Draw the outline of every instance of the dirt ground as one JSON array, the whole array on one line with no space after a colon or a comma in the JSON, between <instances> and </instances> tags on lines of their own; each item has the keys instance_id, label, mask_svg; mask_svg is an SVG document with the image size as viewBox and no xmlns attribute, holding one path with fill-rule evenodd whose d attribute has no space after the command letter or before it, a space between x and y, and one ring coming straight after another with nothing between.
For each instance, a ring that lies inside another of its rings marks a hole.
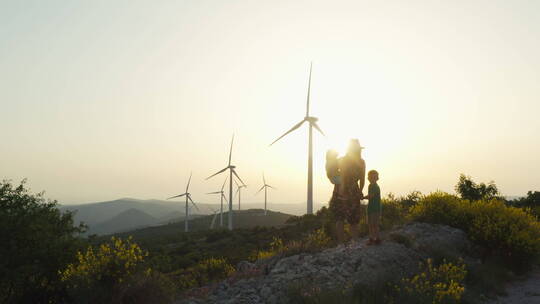
<instances>
[{"instance_id":1,"label":"dirt ground","mask_svg":"<svg viewBox=\"0 0 540 304\"><path fill-rule=\"evenodd\" d=\"M531 273L527 276L519 280L514 281L510 283L506 288L507 295L499 297L495 300L488 302L488 304L540 304L540 269L537 268Z\"/></svg>"}]
</instances>

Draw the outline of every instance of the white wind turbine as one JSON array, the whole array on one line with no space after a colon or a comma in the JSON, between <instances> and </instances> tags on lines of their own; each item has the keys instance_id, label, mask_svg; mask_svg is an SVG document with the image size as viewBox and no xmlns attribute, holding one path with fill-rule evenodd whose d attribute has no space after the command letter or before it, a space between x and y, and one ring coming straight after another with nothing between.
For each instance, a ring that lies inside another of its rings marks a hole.
<instances>
[{"instance_id":1,"label":"white wind turbine","mask_svg":"<svg viewBox=\"0 0 540 304\"><path fill-rule=\"evenodd\" d=\"M228 178L226 178L222 186L220 191L212 192L206 194L220 194L220 227L224 226L223 225L223 201L224 199L227 203L227 200L224 194L224 189L227 179Z\"/></svg>"},{"instance_id":2,"label":"white wind turbine","mask_svg":"<svg viewBox=\"0 0 540 304\"><path fill-rule=\"evenodd\" d=\"M235 183L237 187L235 194L238 194L238 210L241 210L241 189L243 188L247 188L247 185L244 184L240 185L235 181Z\"/></svg>"},{"instance_id":3,"label":"white wind turbine","mask_svg":"<svg viewBox=\"0 0 540 304\"><path fill-rule=\"evenodd\" d=\"M267 215L267 188L270 188L275 190L277 189L267 184L265 179L264 172L263 174L263 185L258 191L256 194L257 194L263 190L264 188L264 196L265 194L264 201L264 214Z\"/></svg>"},{"instance_id":4,"label":"white wind turbine","mask_svg":"<svg viewBox=\"0 0 540 304\"><path fill-rule=\"evenodd\" d=\"M312 69L312 65L311 63L309 77L307 99L306 114L303 120L298 123L285 133L270 144L270 146L288 134L297 129L305 122L309 122L309 133L308 137L309 141L308 146L308 171L307 194L307 214L313 214L313 138L313 128L317 129L323 136L324 134L317 124L318 118L309 115L310 105L310 89Z\"/></svg>"},{"instance_id":5,"label":"white wind turbine","mask_svg":"<svg viewBox=\"0 0 540 304\"><path fill-rule=\"evenodd\" d=\"M205 179L207 180L217 175L226 171L227 170L229 170L229 199L228 204L229 202L228 224L228 229L231 230L233 229L233 221L232 209L233 197L233 173L243 185L244 183L238 175L235 170L236 166L235 166L231 164L232 156L232 151L234 140L234 135L233 133L230 150L228 166Z\"/></svg>"},{"instance_id":6,"label":"white wind turbine","mask_svg":"<svg viewBox=\"0 0 540 304\"><path fill-rule=\"evenodd\" d=\"M199 211L200 211L196 204L193 201L189 192L189 188L192 175L192 173L191 172L186 188L185 193L170 197L166 199L171 199L184 196L186 197L185 204L185 221L184 219L185 225L185 232L188 232L189 228L188 228L189 208L189 202L191 202L195 208Z\"/></svg>"},{"instance_id":7,"label":"white wind turbine","mask_svg":"<svg viewBox=\"0 0 540 304\"><path fill-rule=\"evenodd\" d=\"M215 222L217 217L217 214L218 210L213 210L214 217L213 215L213 217L210 225L210 229L213 229L214 227Z\"/></svg>"}]
</instances>

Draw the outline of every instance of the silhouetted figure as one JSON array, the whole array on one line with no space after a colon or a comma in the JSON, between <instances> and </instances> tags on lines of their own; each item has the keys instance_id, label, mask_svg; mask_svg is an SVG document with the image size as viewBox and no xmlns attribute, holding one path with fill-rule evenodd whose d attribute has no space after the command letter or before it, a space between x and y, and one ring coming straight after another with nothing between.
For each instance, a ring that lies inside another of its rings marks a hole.
<instances>
[{"instance_id":1,"label":"silhouetted figure","mask_svg":"<svg viewBox=\"0 0 540 304\"><path fill-rule=\"evenodd\" d=\"M380 242L379 232L380 220L382 209L380 189L377 183L379 179L379 173L375 170L370 170L368 173L368 179L370 183L367 196L368 202L367 212L368 216L368 221L369 239L367 243L368 245L375 244L379 244Z\"/></svg>"},{"instance_id":2,"label":"silhouetted figure","mask_svg":"<svg viewBox=\"0 0 540 304\"><path fill-rule=\"evenodd\" d=\"M334 181L334 191L331 199L329 208L336 221L336 231L337 237L340 242L344 242L344 223L345 219L351 226L351 235L353 240L358 238L358 225L361 213L361 207L360 200L363 199L363 189L365 182L365 162L361 156L362 147L357 139L350 140L350 143L346 155L338 160L338 174L339 178L335 178L332 172L328 172L328 170L333 168L332 164L328 165L329 155L327 157L327 173L332 182L332 178L340 182L336 184Z\"/></svg>"}]
</instances>

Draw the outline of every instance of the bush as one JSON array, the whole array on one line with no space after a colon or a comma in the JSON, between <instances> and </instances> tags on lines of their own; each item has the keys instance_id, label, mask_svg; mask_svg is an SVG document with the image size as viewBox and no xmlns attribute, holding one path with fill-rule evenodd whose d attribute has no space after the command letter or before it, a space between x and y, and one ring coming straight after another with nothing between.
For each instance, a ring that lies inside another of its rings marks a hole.
<instances>
[{"instance_id":1,"label":"bush","mask_svg":"<svg viewBox=\"0 0 540 304\"><path fill-rule=\"evenodd\" d=\"M304 238L300 240L291 240L285 246L282 239L274 237L269 247L269 250L265 250L257 251L252 255L251 260L260 260L269 258L275 256L279 256L284 257L307 252L317 252L329 247L331 243L331 240L322 228L311 232Z\"/></svg>"},{"instance_id":2,"label":"bush","mask_svg":"<svg viewBox=\"0 0 540 304\"><path fill-rule=\"evenodd\" d=\"M508 204L512 206L526 209L538 219L536 220L540 220L540 192L538 191L528 191L526 197L524 197L514 200L509 201Z\"/></svg>"},{"instance_id":3,"label":"bush","mask_svg":"<svg viewBox=\"0 0 540 304\"><path fill-rule=\"evenodd\" d=\"M180 289L184 290L203 286L209 283L221 280L226 278L233 274L235 271L234 267L227 263L225 259L221 258L210 258L200 262L194 266L172 274Z\"/></svg>"},{"instance_id":4,"label":"bush","mask_svg":"<svg viewBox=\"0 0 540 304\"><path fill-rule=\"evenodd\" d=\"M436 192L422 199L416 206L411 209L411 217L415 220L449 225L464 230L473 241L487 249L487 255L498 255L504 258L508 265L513 266L519 269L532 263L540 254L540 223L531 215L521 209L507 206L502 202L496 199L479 201L474 203L467 200L461 200L455 196L440 192Z\"/></svg>"},{"instance_id":5,"label":"bush","mask_svg":"<svg viewBox=\"0 0 540 304\"><path fill-rule=\"evenodd\" d=\"M150 268L144 269L142 262L148 254L129 238L125 241L119 238L111 237L111 243L103 243L95 250L90 245L85 252L77 252L77 263L69 264L64 270L60 272L61 279L66 285L70 294L75 301L79 303L116 302L120 303L125 301L122 300L124 290L130 290L133 294L133 282L141 282L133 278L143 275L147 277L151 276L152 272Z\"/></svg>"},{"instance_id":6,"label":"bush","mask_svg":"<svg viewBox=\"0 0 540 304\"><path fill-rule=\"evenodd\" d=\"M464 284L464 280L467 274L464 263L460 262L457 266L451 263L444 262L437 267L433 266L432 260L428 259L426 264L422 265L423 270L421 273L409 278L405 278L401 280L400 284L395 286L396 292L396 303L440 304L447 303L460 303L463 294L465 290Z\"/></svg>"},{"instance_id":7,"label":"bush","mask_svg":"<svg viewBox=\"0 0 540 304\"><path fill-rule=\"evenodd\" d=\"M155 303L170 303L174 300L177 288L169 278L161 273L156 271L152 271L149 273L139 273L130 277L130 279L124 284L122 284L120 291L121 296L120 297L122 303L134 303L141 304L146 303L150 304Z\"/></svg>"},{"instance_id":8,"label":"bush","mask_svg":"<svg viewBox=\"0 0 540 304\"><path fill-rule=\"evenodd\" d=\"M84 230L84 226L73 226L73 214L69 212L62 213L57 208L57 202L48 200L43 197L43 193L33 194L25 187L25 179L19 185L15 187L8 181L0 182L0 303L42 303L62 300L65 294L60 283L58 271L74 260L74 256L82 241L76 236Z\"/></svg>"}]
</instances>

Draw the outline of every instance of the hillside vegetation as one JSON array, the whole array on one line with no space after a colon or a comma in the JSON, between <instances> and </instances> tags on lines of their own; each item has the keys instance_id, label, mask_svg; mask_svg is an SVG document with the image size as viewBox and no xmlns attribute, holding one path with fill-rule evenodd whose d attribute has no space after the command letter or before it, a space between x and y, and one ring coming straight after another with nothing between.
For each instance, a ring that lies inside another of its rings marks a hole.
<instances>
[{"instance_id":1,"label":"hillside vegetation","mask_svg":"<svg viewBox=\"0 0 540 304\"><path fill-rule=\"evenodd\" d=\"M73 214L59 212L55 201L46 201L40 194L31 194L23 185L14 186L4 181L0 188L0 223L9 234L2 234L0 269L6 275L0 278L0 302L67 303L169 303L174 299L194 298L203 301L224 284L233 288L236 282L265 279L284 260L323 254L324 250L335 247L333 218L327 208L322 208L317 214L298 217L270 212L268 220L282 222L272 227L248 226L230 231L222 229L209 230L211 215L190 221L193 232L183 233L183 222L118 234L113 240L109 237L75 238L76 234L83 231L84 227L74 226ZM495 296L504 291L504 282L538 264L540 253L540 225L535 211L536 193L531 191L527 197L516 201L504 201L494 187L485 188L466 177L460 180L456 188L458 195L439 192L426 195L416 192L403 197L390 196L384 199L382 226L386 233L409 223L424 222L452 227L467 237L473 244L465 255L473 257L474 264L467 258L462 265L456 256L446 256L452 250L430 251L424 267L417 269L419 278L413 274L396 278L395 286L380 285L376 290L385 297L374 298L372 294L358 293L360 286L343 286L342 290L326 289L321 285L292 288L286 296L297 303L330 303L336 299L343 299L342 303L390 303L391 299L400 299L400 303L474 303L476 299ZM415 238L393 233L386 240L390 249L397 244L406 248L415 248ZM235 214L235 223L265 223L255 215L262 210L246 210ZM447 290L452 296L443 298L437 288L452 283L444 278L458 278L459 284ZM427 295L421 302L407 302L407 294L416 299L418 294ZM320 267L305 260L302 267ZM337 247L328 252L338 252L348 247ZM365 216L360 223L365 235ZM478 195L475 200L466 198L469 195ZM342 258L347 259L348 252L344 250ZM294 263L286 268L294 272ZM422 281L425 276L436 281Z\"/></svg>"}]
</instances>

